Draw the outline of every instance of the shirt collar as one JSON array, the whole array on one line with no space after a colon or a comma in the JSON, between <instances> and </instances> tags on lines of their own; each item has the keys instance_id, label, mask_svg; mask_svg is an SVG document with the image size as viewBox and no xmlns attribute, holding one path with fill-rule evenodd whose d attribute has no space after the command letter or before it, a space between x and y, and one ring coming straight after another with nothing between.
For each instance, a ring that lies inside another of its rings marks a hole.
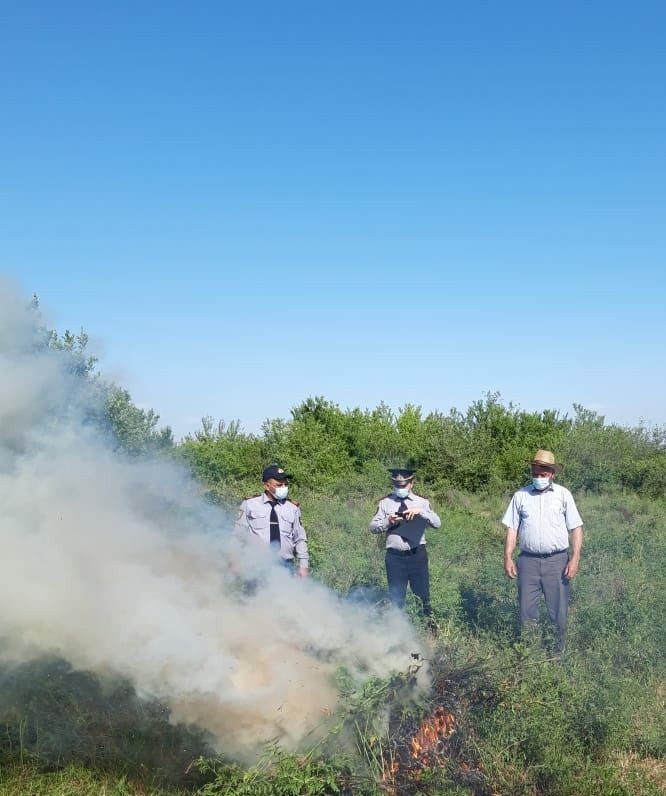
<instances>
[{"instance_id":1,"label":"shirt collar","mask_svg":"<svg viewBox=\"0 0 666 796\"><path fill-rule=\"evenodd\" d=\"M546 489L542 490L537 490L532 483L528 485L531 491L531 494L542 494L550 491L554 491L554 486L552 480L550 484Z\"/></svg>"}]
</instances>

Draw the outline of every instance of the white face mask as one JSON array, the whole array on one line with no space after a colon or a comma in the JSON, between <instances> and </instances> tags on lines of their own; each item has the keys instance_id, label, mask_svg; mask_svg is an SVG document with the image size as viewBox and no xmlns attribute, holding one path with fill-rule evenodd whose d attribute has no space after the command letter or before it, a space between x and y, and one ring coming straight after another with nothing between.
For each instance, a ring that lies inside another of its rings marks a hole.
<instances>
[{"instance_id":1,"label":"white face mask","mask_svg":"<svg viewBox=\"0 0 666 796\"><path fill-rule=\"evenodd\" d=\"M409 494L409 489L405 487L401 488L394 488L394 493L397 498L402 499L406 498Z\"/></svg>"},{"instance_id":2,"label":"white face mask","mask_svg":"<svg viewBox=\"0 0 666 796\"><path fill-rule=\"evenodd\" d=\"M287 485L282 485L284 486L279 486L275 488L274 495L276 499L280 500L284 500L287 498L289 489Z\"/></svg>"},{"instance_id":3,"label":"white face mask","mask_svg":"<svg viewBox=\"0 0 666 796\"><path fill-rule=\"evenodd\" d=\"M532 483L535 489L539 491L542 491L547 488L550 484L551 479L548 477L532 477Z\"/></svg>"}]
</instances>

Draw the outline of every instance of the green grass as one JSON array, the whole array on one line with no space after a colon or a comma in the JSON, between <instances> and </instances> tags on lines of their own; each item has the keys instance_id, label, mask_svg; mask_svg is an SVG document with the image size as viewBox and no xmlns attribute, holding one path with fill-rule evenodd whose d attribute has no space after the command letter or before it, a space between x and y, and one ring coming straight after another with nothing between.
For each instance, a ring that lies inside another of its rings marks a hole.
<instances>
[{"instance_id":1,"label":"green grass","mask_svg":"<svg viewBox=\"0 0 666 796\"><path fill-rule=\"evenodd\" d=\"M386 696L395 692L388 684L370 683L365 695L349 694L342 701L340 734L308 756L287 755L273 748L254 766L246 768L212 760L203 779L189 763L201 753L200 738L169 724L157 706L143 706L120 684L112 696L84 676L57 666L47 678L3 679L0 700L5 731L0 737L0 749L7 764L0 771L0 796L120 794L267 794L378 794L383 764L394 756L424 715L437 704L447 704L456 716L456 731L442 750L440 763L423 772L403 772L399 796L446 794L524 796L656 796L666 788L663 760L666 756L666 651L664 647L666 514L664 501L621 493L577 496L586 525L582 570L574 583L567 655L560 665L549 658L538 638L526 643L517 636L515 584L506 581L502 568L503 530L498 522L509 496L470 495L444 489L429 496L442 518L442 529L428 532L433 604L440 631L432 656L434 688L426 703L410 707ZM375 603L386 593L382 543L367 530L379 496L359 489L354 494L302 495L303 516L310 536L314 575L339 591ZM375 719L385 705L391 705L391 734L385 734ZM344 735L347 758L339 759L339 741Z\"/></svg>"},{"instance_id":2,"label":"green grass","mask_svg":"<svg viewBox=\"0 0 666 796\"><path fill-rule=\"evenodd\" d=\"M152 788L142 784L132 784L126 777L94 771L82 765L72 764L54 771L43 771L37 763L13 763L9 765L0 766L0 796L182 796L184 790Z\"/></svg>"}]
</instances>

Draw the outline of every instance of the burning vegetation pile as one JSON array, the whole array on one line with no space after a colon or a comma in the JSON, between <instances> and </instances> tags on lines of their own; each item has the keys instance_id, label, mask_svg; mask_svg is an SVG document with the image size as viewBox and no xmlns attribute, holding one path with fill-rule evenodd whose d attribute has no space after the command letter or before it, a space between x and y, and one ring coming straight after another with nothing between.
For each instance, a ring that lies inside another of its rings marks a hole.
<instances>
[{"instance_id":1,"label":"burning vegetation pile","mask_svg":"<svg viewBox=\"0 0 666 796\"><path fill-rule=\"evenodd\" d=\"M413 734L402 739L394 738L388 740L393 749L393 757L384 769L380 785L384 791L392 796L398 796L405 791L406 783L417 783L421 778L424 771L446 766L448 761L447 745L455 730L456 721L454 715L442 706L438 706L432 713L422 720Z\"/></svg>"}]
</instances>

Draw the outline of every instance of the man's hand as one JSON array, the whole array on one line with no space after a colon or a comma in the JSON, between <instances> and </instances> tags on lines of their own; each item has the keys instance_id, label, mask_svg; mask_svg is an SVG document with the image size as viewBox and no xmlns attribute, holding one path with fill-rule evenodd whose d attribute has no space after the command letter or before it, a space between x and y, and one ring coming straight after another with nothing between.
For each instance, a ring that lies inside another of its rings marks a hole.
<instances>
[{"instance_id":1,"label":"man's hand","mask_svg":"<svg viewBox=\"0 0 666 796\"><path fill-rule=\"evenodd\" d=\"M510 579L515 579L517 576L517 569L513 558L504 558L504 569L506 576Z\"/></svg>"},{"instance_id":2,"label":"man's hand","mask_svg":"<svg viewBox=\"0 0 666 796\"><path fill-rule=\"evenodd\" d=\"M300 566L297 570L297 577L300 578L308 578L309 576L309 568L301 567Z\"/></svg>"},{"instance_id":3,"label":"man's hand","mask_svg":"<svg viewBox=\"0 0 666 796\"><path fill-rule=\"evenodd\" d=\"M420 507L416 506L407 509L403 518L407 521L411 521L415 517L421 513Z\"/></svg>"},{"instance_id":4,"label":"man's hand","mask_svg":"<svg viewBox=\"0 0 666 796\"><path fill-rule=\"evenodd\" d=\"M388 516L389 525L394 525L398 524L404 520L404 516L393 513Z\"/></svg>"},{"instance_id":5,"label":"man's hand","mask_svg":"<svg viewBox=\"0 0 666 796\"><path fill-rule=\"evenodd\" d=\"M506 576L510 579L515 579L517 576L517 568L512 556L516 548L517 536L517 532L514 528L507 527L506 532L506 536L504 548L504 569Z\"/></svg>"},{"instance_id":6,"label":"man's hand","mask_svg":"<svg viewBox=\"0 0 666 796\"><path fill-rule=\"evenodd\" d=\"M571 531L571 545L572 547L570 559L564 570L563 575L566 578L570 580L576 576L579 570L581 553L583 540L582 530L582 526L579 526Z\"/></svg>"},{"instance_id":7,"label":"man's hand","mask_svg":"<svg viewBox=\"0 0 666 796\"><path fill-rule=\"evenodd\" d=\"M580 563L580 559L576 557L572 557L569 561L564 570L563 574L566 579L572 580L577 574L579 570Z\"/></svg>"}]
</instances>

